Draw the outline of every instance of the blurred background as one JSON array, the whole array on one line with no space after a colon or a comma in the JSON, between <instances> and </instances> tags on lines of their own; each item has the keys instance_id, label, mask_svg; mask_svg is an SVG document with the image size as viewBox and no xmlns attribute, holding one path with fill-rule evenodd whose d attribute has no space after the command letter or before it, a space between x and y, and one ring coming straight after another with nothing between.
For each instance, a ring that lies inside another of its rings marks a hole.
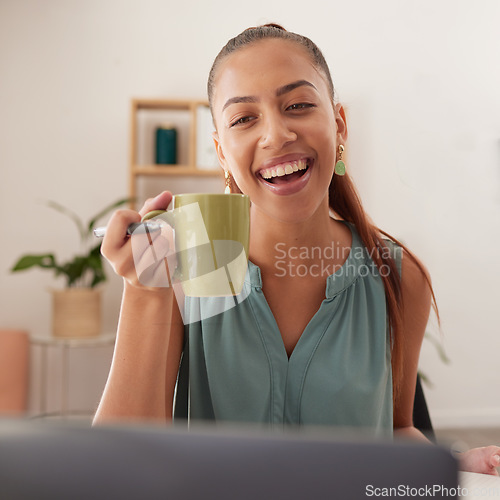
<instances>
[{"instance_id":1,"label":"blurred background","mask_svg":"<svg viewBox=\"0 0 500 500\"><path fill-rule=\"evenodd\" d=\"M424 387L435 427L500 427L500 380L497 374L500 333L498 317L500 270L497 251L500 245L500 39L499 33L500 5L499 1L427 0L401 2L397 0L308 1L288 0L241 2L214 0L209 2L161 0L0 0L0 211L2 219L0 254L0 329L21 329L42 338L51 336L51 297L47 290L64 284L40 269L12 275L10 268L22 254L52 252L65 257L78 251L78 235L72 222L43 204L50 199L69 207L86 220L104 206L128 194L130 103L133 98L206 98L206 78L214 57L227 40L249 26L273 21L313 39L322 50L331 68L338 99L346 106L350 136L347 146L348 168L356 182L367 210L377 225L404 241L420 257L431 273L441 316L441 330L432 317L428 332L444 349L450 361L444 364L432 341L424 341L420 366L433 385ZM96 406L109 366L112 346L105 353L91 349L80 354L73 369L91 370L84 378L76 375L71 397L74 407ZM167 188L173 191L221 191L219 177L151 179L139 194L144 198ZM122 282L107 268L109 280L103 286L103 334L112 334L116 328ZM32 350L29 411L36 412L40 398L40 355ZM49 361L48 385L53 388L52 404L59 405L59 361Z\"/></svg>"}]
</instances>

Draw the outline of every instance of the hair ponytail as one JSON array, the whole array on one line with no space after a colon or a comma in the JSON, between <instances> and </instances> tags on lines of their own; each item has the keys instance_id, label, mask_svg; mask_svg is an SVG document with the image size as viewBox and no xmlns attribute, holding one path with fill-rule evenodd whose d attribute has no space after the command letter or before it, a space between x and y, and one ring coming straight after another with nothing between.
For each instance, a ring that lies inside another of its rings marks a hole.
<instances>
[{"instance_id":1,"label":"hair ponytail","mask_svg":"<svg viewBox=\"0 0 500 500\"><path fill-rule=\"evenodd\" d=\"M387 265L390 272L380 272L386 295L386 303L391 342L391 358L393 378L393 399L396 400L399 395L403 376L403 349L404 341L403 308L401 286L401 279L395 262L387 250L387 246L382 236L385 236L403 248L408 256L414 261L426 279L432 295L433 307L439 320L439 316L435 296L429 278L419 262L407 248L398 240L374 225L364 210L359 196L349 175L347 173L343 176L334 175L329 188L329 199L330 207L339 217L355 226L367 250L370 257L380 271Z\"/></svg>"}]
</instances>

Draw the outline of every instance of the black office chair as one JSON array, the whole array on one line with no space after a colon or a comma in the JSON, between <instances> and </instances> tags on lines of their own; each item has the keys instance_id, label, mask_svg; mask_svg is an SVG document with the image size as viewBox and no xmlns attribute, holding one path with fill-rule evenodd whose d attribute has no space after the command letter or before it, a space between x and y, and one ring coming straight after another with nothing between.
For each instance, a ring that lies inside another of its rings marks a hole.
<instances>
[{"instance_id":1,"label":"black office chair","mask_svg":"<svg viewBox=\"0 0 500 500\"><path fill-rule=\"evenodd\" d=\"M413 412L413 422L415 427L425 434L428 439L435 443L436 441L436 437L432 425L420 378L421 377L417 375L416 389L415 394Z\"/></svg>"}]
</instances>

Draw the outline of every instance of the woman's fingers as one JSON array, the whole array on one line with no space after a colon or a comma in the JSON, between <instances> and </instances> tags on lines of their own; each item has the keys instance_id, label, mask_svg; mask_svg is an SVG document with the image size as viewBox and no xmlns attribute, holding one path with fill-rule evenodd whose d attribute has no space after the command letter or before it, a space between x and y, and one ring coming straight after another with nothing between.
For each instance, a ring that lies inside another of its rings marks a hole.
<instances>
[{"instance_id":1,"label":"woman's fingers","mask_svg":"<svg viewBox=\"0 0 500 500\"><path fill-rule=\"evenodd\" d=\"M169 271L167 264L167 260L172 251L173 247L169 237L169 233L171 229L167 227L166 230L156 231L150 234L141 233L132 235L131 242L134 265L138 281L142 286L153 288L170 286Z\"/></svg>"},{"instance_id":2,"label":"woman's fingers","mask_svg":"<svg viewBox=\"0 0 500 500\"><path fill-rule=\"evenodd\" d=\"M172 199L172 193L168 191L164 191L153 198L148 199L140 210L139 213L141 217L154 210L166 210Z\"/></svg>"},{"instance_id":3,"label":"woman's fingers","mask_svg":"<svg viewBox=\"0 0 500 500\"><path fill-rule=\"evenodd\" d=\"M496 468L500 466L500 448L496 447L492 449L492 453L493 453L490 459L490 463L492 467Z\"/></svg>"},{"instance_id":4,"label":"woman's fingers","mask_svg":"<svg viewBox=\"0 0 500 500\"><path fill-rule=\"evenodd\" d=\"M101 248L102 253L107 259L112 258L113 253L121 249L126 243L128 238L127 231L129 225L135 222L140 222L141 217L137 212L130 210L117 210L112 216L108 223L105 236Z\"/></svg>"}]
</instances>

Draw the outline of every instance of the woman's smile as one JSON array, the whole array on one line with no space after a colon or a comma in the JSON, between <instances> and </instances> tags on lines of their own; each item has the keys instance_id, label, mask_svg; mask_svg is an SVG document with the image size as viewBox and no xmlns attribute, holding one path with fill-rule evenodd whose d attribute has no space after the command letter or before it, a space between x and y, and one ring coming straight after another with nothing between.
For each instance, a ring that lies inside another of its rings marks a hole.
<instances>
[{"instance_id":1,"label":"woman's smile","mask_svg":"<svg viewBox=\"0 0 500 500\"><path fill-rule=\"evenodd\" d=\"M256 174L260 182L274 193L280 195L287 195L295 193L299 191L306 185L310 178L312 166L314 162L313 158L296 155L289 155L278 160L265 163L272 163L272 165L261 168ZM299 156L299 158L294 157Z\"/></svg>"}]
</instances>

